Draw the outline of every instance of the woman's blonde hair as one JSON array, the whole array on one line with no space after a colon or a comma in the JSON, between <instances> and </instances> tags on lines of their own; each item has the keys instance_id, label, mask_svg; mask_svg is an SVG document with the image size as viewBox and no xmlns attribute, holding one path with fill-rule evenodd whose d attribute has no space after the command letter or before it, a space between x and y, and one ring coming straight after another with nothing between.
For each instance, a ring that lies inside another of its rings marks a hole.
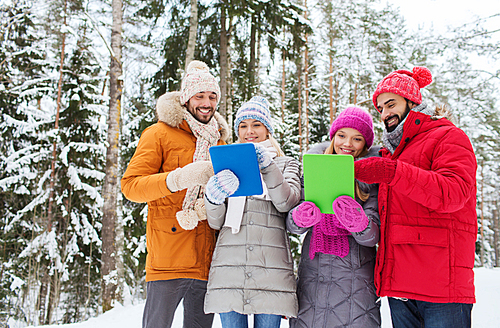
<instances>
[{"instance_id":1,"label":"woman's blonde hair","mask_svg":"<svg viewBox=\"0 0 500 328\"><path fill-rule=\"evenodd\" d=\"M284 153L281 149L278 142L277 141L271 134L268 134L268 138L270 141L272 145L277 151L277 157L281 157L286 155Z\"/></svg>"},{"instance_id":2,"label":"woman's blonde hair","mask_svg":"<svg viewBox=\"0 0 500 328\"><path fill-rule=\"evenodd\" d=\"M359 198L360 200L364 202L368 199L369 195L368 193L363 192L359 186L358 182L359 181L355 180L355 196ZM336 154L334 149L334 145L335 135L334 135L331 141L329 146L325 150L324 154ZM366 155L368 153L368 149L365 142L365 145L363 150L358 156L358 157L362 157Z\"/></svg>"}]
</instances>

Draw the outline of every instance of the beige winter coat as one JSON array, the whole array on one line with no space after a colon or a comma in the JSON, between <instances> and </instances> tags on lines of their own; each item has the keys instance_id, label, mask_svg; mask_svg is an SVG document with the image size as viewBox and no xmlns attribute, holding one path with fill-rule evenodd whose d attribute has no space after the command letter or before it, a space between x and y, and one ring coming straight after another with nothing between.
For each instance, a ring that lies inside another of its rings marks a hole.
<instances>
[{"instance_id":1,"label":"beige winter coat","mask_svg":"<svg viewBox=\"0 0 500 328\"><path fill-rule=\"evenodd\" d=\"M292 257L285 223L286 213L299 202L301 189L300 180L300 162L288 157L276 157L275 163L262 170L263 179L266 184L271 200L260 199L253 197L247 197L239 234L232 234L231 228L223 226L226 214L226 205L214 205L205 200L207 211L207 220L212 228L221 230L219 235L210 270L205 306L205 313L219 313L233 311L244 314L273 314L293 317L297 315L298 307Z\"/></svg>"}]
</instances>

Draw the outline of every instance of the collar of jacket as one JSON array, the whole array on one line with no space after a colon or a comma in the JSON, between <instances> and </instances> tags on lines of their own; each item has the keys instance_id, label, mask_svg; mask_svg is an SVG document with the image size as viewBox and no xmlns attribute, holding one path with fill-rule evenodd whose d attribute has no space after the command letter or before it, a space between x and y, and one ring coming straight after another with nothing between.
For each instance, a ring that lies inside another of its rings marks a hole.
<instances>
[{"instance_id":1,"label":"collar of jacket","mask_svg":"<svg viewBox=\"0 0 500 328\"><path fill-rule=\"evenodd\" d=\"M307 154L324 154L325 150L327 149L331 142L332 141L325 141L318 144L313 145L306 153ZM381 146L377 145L373 145L365 156L358 158L359 159L377 156L381 148Z\"/></svg>"},{"instance_id":2,"label":"collar of jacket","mask_svg":"<svg viewBox=\"0 0 500 328\"><path fill-rule=\"evenodd\" d=\"M168 92L161 96L159 98L156 105L156 113L158 120L172 127L179 128L184 121L184 112L186 109L180 102L180 97L181 93L177 91L173 92ZM226 142L230 133L228 125L224 118L217 112L215 112L214 116L219 126L219 130L221 134L221 139Z\"/></svg>"},{"instance_id":3,"label":"collar of jacket","mask_svg":"<svg viewBox=\"0 0 500 328\"><path fill-rule=\"evenodd\" d=\"M394 152L394 154L390 157L394 159L399 156L406 146L416 135L427 132L438 127L445 126L455 126L448 118L449 116L438 115L441 114L437 111L431 116L420 112L410 111L406 120L404 123L403 135L400 143Z\"/></svg>"}]
</instances>

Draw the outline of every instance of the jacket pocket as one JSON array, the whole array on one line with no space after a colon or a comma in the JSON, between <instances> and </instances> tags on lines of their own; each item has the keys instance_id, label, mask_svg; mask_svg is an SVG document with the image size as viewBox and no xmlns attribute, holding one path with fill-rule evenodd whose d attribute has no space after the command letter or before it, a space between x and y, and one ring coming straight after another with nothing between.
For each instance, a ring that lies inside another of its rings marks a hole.
<instances>
[{"instance_id":1,"label":"jacket pocket","mask_svg":"<svg viewBox=\"0 0 500 328\"><path fill-rule=\"evenodd\" d=\"M192 230L184 230L179 226L175 217L167 217L163 218L153 218L150 233L148 237L148 249L151 267L158 270L175 271L179 269L187 269L196 266L198 258L196 247L196 229Z\"/></svg>"},{"instance_id":2,"label":"jacket pocket","mask_svg":"<svg viewBox=\"0 0 500 328\"><path fill-rule=\"evenodd\" d=\"M181 154L178 152L171 152L166 158L162 165L162 171L165 172L169 172L174 170L177 168L181 167L180 162Z\"/></svg>"},{"instance_id":3,"label":"jacket pocket","mask_svg":"<svg viewBox=\"0 0 500 328\"><path fill-rule=\"evenodd\" d=\"M437 297L449 297L450 278L449 231L445 228L425 227L418 227L399 225L395 225L391 232L391 237L394 248L394 264L392 278L392 290Z\"/></svg>"}]
</instances>

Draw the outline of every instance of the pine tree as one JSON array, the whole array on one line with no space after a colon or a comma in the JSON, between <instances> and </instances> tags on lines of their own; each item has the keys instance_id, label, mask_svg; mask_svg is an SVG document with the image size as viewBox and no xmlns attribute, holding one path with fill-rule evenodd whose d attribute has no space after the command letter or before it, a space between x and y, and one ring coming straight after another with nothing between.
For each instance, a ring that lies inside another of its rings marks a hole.
<instances>
[{"instance_id":1,"label":"pine tree","mask_svg":"<svg viewBox=\"0 0 500 328\"><path fill-rule=\"evenodd\" d=\"M41 147L38 143L40 131L36 125L49 119L47 113L40 109L42 98L47 91L48 82L42 76L46 66L41 60L46 56L40 42L40 37L36 32L36 19L29 1L15 1L10 4L0 5L0 18L1 22L0 33L0 106L2 113L0 124L1 139L0 144L0 219L1 236L0 303L0 323L6 322L8 318L27 319L28 314L23 309L23 300L21 296L31 285L24 275L28 268L19 259L20 254L32 238L32 234L39 230L37 217L33 214L43 212L36 199L36 191L40 178L38 173ZM25 213L27 208L32 213Z\"/></svg>"},{"instance_id":2,"label":"pine tree","mask_svg":"<svg viewBox=\"0 0 500 328\"><path fill-rule=\"evenodd\" d=\"M67 28L61 30L78 32L68 34L65 56L61 55L61 34L53 32L62 22L50 19L50 28L33 30L35 25L42 26L37 15L45 17L43 11L34 14L28 6L13 7L22 11L16 18L24 17L26 21L20 21L25 32L16 35L18 59L8 61L9 71L16 84L4 83L6 94L19 96L11 104L13 111L5 113L6 123L1 125L4 132L11 134L12 138L5 144L7 151L2 162L6 169L1 181L2 189L9 194L2 225L7 240L17 240L14 248L9 244L7 250L15 276L9 275L8 279L19 282L10 296L11 314L29 324L36 324L54 322L75 322L85 317L85 308L96 309L99 291L94 287L99 273L94 271L100 255L97 246L101 244L98 235L102 200L98 192L103 178L104 132L100 122L105 113L102 106L105 99L101 94L103 77L102 71L91 45L86 23L78 13L81 8L78 3L73 2L68 5L74 15L68 16ZM53 190L53 208L50 228L47 223L49 190ZM53 161L52 148L56 144L55 178L50 188L51 165ZM60 106L59 129L54 129L56 98ZM7 40L13 36L8 33L3 34ZM58 93L59 71L62 77ZM52 3L58 8L55 12L65 7ZM18 22L8 26L13 28Z\"/></svg>"}]
</instances>

